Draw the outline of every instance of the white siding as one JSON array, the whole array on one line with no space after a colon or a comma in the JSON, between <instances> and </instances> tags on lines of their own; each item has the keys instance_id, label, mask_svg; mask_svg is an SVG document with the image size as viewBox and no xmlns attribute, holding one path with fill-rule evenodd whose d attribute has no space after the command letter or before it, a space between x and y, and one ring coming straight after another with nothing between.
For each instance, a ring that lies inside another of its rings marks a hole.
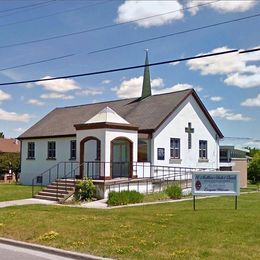
<instances>
[{"instance_id":1,"label":"white siding","mask_svg":"<svg viewBox=\"0 0 260 260\"><path fill-rule=\"evenodd\" d=\"M77 151L78 155L77 157L79 161L79 155L80 151L79 149L80 145L80 141L87 137L92 136L98 138L101 142L101 162L106 162L105 166L102 165L101 170L101 176L104 176L104 167L105 169L105 176L110 176L110 167L111 165L107 162L110 162L110 153L111 141L116 138L119 137L125 137L129 139L133 142L133 162L137 161L137 144L138 144L137 140L138 136L137 131L130 130L110 129L92 129L88 130L81 130L77 131L77 145L78 149Z\"/></svg>"},{"instance_id":2,"label":"white siding","mask_svg":"<svg viewBox=\"0 0 260 260\"><path fill-rule=\"evenodd\" d=\"M218 168L219 156L219 149L218 138L216 138L216 132L195 100L191 95L181 105L161 126L153 135L152 144L152 152L153 158L152 162L156 165L167 165L171 166L211 168ZM181 163L169 163L170 155L170 138L180 138L180 155ZM199 162L199 140L207 140L207 148L208 162ZM188 134L184 131L190 121L193 129L194 127L194 133L192 134L192 148L188 150ZM157 160L157 148L165 148L165 160Z\"/></svg>"},{"instance_id":3,"label":"white siding","mask_svg":"<svg viewBox=\"0 0 260 260\"><path fill-rule=\"evenodd\" d=\"M34 139L24 140L22 141L21 160L21 174L20 178L22 184L31 185L32 183L32 179L48 169L53 166L60 162L66 161L67 163L70 159L70 140L76 140L76 137L65 137L63 138L54 138ZM56 160L47 160L48 141L56 141ZM28 142L35 142L35 159L27 159ZM78 146L77 149L78 151Z\"/></svg>"}]
</instances>

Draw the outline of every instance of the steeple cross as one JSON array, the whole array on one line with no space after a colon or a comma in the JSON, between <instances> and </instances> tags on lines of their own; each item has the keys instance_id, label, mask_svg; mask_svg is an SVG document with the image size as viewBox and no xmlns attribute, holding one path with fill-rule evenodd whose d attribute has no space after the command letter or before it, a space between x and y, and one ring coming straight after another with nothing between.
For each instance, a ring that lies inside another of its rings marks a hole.
<instances>
[{"instance_id":1,"label":"steeple cross","mask_svg":"<svg viewBox=\"0 0 260 260\"><path fill-rule=\"evenodd\" d=\"M185 132L188 133L188 149L191 149L192 143L192 138L191 134L194 133L194 128L191 128L191 124L189 121L188 126L189 127L185 127Z\"/></svg>"}]
</instances>

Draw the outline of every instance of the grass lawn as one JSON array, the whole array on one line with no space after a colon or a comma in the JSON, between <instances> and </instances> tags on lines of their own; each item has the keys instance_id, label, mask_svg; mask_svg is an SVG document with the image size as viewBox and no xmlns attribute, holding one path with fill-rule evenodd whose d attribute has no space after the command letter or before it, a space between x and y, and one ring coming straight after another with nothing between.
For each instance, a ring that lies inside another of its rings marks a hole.
<instances>
[{"instance_id":1,"label":"grass lawn","mask_svg":"<svg viewBox=\"0 0 260 260\"><path fill-rule=\"evenodd\" d=\"M1 183L0 186L0 202L3 201L17 200L20 199L31 198L32 196L32 187L30 186L19 185L13 184L5 184ZM39 189L39 187L36 187L36 189Z\"/></svg>"},{"instance_id":2,"label":"grass lawn","mask_svg":"<svg viewBox=\"0 0 260 260\"><path fill-rule=\"evenodd\" d=\"M260 193L252 193L239 196L238 203L238 210L234 210L234 197L223 197L198 200L196 204L197 211L192 211L192 201L115 209L109 210L101 210L55 206L31 205L25 206L4 208L0 209L0 236L57 247L70 250L123 259L199 259L203 258L216 259L259 259L260 251Z\"/></svg>"}]
</instances>

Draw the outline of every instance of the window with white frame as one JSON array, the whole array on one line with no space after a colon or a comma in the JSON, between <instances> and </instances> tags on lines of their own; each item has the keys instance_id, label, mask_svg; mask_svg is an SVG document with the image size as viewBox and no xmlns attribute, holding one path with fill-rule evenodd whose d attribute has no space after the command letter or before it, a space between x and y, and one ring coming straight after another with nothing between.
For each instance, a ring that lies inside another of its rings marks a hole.
<instances>
[{"instance_id":1,"label":"window with white frame","mask_svg":"<svg viewBox=\"0 0 260 260\"><path fill-rule=\"evenodd\" d=\"M54 141L49 141L48 144L48 159L56 159L56 142Z\"/></svg>"},{"instance_id":2,"label":"window with white frame","mask_svg":"<svg viewBox=\"0 0 260 260\"><path fill-rule=\"evenodd\" d=\"M205 140L199 140L199 159L207 159L207 141Z\"/></svg>"},{"instance_id":3,"label":"window with white frame","mask_svg":"<svg viewBox=\"0 0 260 260\"><path fill-rule=\"evenodd\" d=\"M71 160L75 160L76 158L76 140L71 140L70 143L70 158Z\"/></svg>"},{"instance_id":4,"label":"window with white frame","mask_svg":"<svg viewBox=\"0 0 260 260\"><path fill-rule=\"evenodd\" d=\"M174 159L180 159L180 139L178 138L171 138L170 141L170 157Z\"/></svg>"},{"instance_id":5,"label":"window with white frame","mask_svg":"<svg viewBox=\"0 0 260 260\"><path fill-rule=\"evenodd\" d=\"M33 142L28 142L27 158L28 159L35 159L35 143Z\"/></svg>"}]
</instances>

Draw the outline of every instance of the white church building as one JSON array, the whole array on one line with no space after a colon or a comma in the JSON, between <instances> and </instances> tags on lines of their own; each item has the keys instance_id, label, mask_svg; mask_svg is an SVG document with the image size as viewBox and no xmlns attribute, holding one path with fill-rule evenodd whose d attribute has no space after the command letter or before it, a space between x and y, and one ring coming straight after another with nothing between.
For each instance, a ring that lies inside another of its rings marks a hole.
<instances>
[{"instance_id":1,"label":"white church building","mask_svg":"<svg viewBox=\"0 0 260 260\"><path fill-rule=\"evenodd\" d=\"M149 65L144 68L144 78L141 97L68 107L56 108L20 136L21 146L21 172L20 179L21 183L31 185L33 180L47 184L59 178L68 177L78 178L89 177L97 181L117 180L123 178L132 179L149 178L159 173L158 167L164 170L159 174L166 174L168 170L185 169L219 169L219 141L223 136L221 132L198 96L196 92L192 89L156 95L151 95L151 90L149 70ZM148 65L148 59L146 55L146 65Z\"/></svg>"}]
</instances>

